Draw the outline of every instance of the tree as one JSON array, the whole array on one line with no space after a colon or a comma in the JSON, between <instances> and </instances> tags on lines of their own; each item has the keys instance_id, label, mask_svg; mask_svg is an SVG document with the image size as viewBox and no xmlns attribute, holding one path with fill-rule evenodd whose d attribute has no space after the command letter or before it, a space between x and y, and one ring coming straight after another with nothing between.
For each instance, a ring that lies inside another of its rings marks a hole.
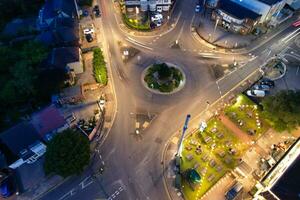
<instances>
[{"instance_id":1,"label":"tree","mask_svg":"<svg viewBox=\"0 0 300 200\"><path fill-rule=\"evenodd\" d=\"M163 64L158 64L154 67L158 67L158 72L159 78L163 80L163 79L170 78L170 77L172 73L171 69L169 67L166 63L161 63Z\"/></svg>"},{"instance_id":2,"label":"tree","mask_svg":"<svg viewBox=\"0 0 300 200\"><path fill-rule=\"evenodd\" d=\"M71 129L68 129L58 134L48 143L47 150L45 157L44 169L46 174L54 173L59 175L63 177L68 177L68 176L81 173L86 165L88 165L90 158L90 153L89 142L87 138L80 133Z\"/></svg>"},{"instance_id":3,"label":"tree","mask_svg":"<svg viewBox=\"0 0 300 200\"><path fill-rule=\"evenodd\" d=\"M279 92L275 95L266 97L262 102L263 109L263 113L267 119L269 119L274 129L281 132L282 131L286 130L291 131L297 128L300 124L300 91L297 91L287 90L285 91L281 91Z\"/></svg>"}]
</instances>

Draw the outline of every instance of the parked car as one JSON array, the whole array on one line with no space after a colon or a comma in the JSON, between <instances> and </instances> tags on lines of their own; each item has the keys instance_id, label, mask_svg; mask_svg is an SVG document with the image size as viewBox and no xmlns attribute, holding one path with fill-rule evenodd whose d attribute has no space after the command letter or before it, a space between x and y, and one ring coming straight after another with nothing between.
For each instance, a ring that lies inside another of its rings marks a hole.
<instances>
[{"instance_id":1,"label":"parked car","mask_svg":"<svg viewBox=\"0 0 300 200\"><path fill-rule=\"evenodd\" d=\"M159 27L163 24L162 23L159 19L156 23L155 21L156 26Z\"/></svg>"},{"instance_id":2,"label":"parked car","mask_svg":"<svg viewBox=\"0 0 300 200\"><path fill-rule=\"evenodd\" d=\"M98 5L95 5L94 10L93 8L94 12L94 13L96 17L100 17L101 16L100 9Z\"/></svg>"},{"instance_id":3,"label":"parked car","mask_svg":"<svg viewBox=\"0 0 300 200\"><path fill-rule=\"evenodd\" d=\"M260 80L259 83L261 85L267 85L271 87L274 87L275 86L275 82L269 79L265 78L264 78Z\"/></svg>"},{"instance_id":4,"label":"parked car","mask_svg":"<svg viewBox=\"0 0 300 200\"><path fill-rule=\"evenodd\" d=\"M259 90L268 91L272 88L268 85L261 84L257 84L253 86L254 91L255 90Z\"/></svg>"},{"instance_id":5,"label":"parked car","mask_svg":"<svg viewBox=\"0 0 300 200\"><path fill-rule=\"evenodd\" d=\"M155 14L155 15L151 17L151 20L152 22L157 21L163 19L163 18L162 14Z\"/></svg>"},{"instance_id":6,"label":"parked car","mask_svg":"<svg viewBox=\"0 0 300 200\"><path fill-rule=\"evenodd\" d=\"M85 28L83 31L85 35L88 34L93 34L94 33L94 29L92 28Z\"/></svg>"},{"instance_id":7,"label":"parked car","mask_svg":"<svg viewBox=\"0 0 300 200\"><path fill-rule=\"evenodd\" d=\"M201 9L200 5L196 5L195 10L196 13L200 12L200 7Z\"/></svg>"},{"instance_id":8,"label":"parked car","mask_svg":"<svg viewBox=\"0 0 300 200\"><path fill-rule=\"evenodd\" d=\"M254 90L249 90L245 93L249 96L256 97L265 97L266 93L266 92L262 90L258 90L252 89Z\"/></svg>"},{"instance_id":9,"label":"parked car","mask_svg":"<svg viewBox=\"0 0 300 200\"><path fill-rule=\"evenodd\" d=\"M92 42L93 41L93 37L92 34L86 34L85 37L86 35L86 39L88 42Z\"/></svg>"},{"instance_id":10,"label":"parked car","mask_svg":"<svg viewBox=\"0 0 300 200\"><path fill-rule=\"evenodd\" d=\"M162 6L157 6L157 10L156 8L157 12L160 12L161 14L162 10Z\"/></svg>"},{"instance_id":11,"label":"parked car","mask_svg":"<svg viewBox=\"0 0 300 200\"><path fill-rule=\"evenodd\" d=\"M83 16L85 16L85 17L89 16L89 11L88 10L84 10L83 12Z\"/></svg>"}]
</instances>

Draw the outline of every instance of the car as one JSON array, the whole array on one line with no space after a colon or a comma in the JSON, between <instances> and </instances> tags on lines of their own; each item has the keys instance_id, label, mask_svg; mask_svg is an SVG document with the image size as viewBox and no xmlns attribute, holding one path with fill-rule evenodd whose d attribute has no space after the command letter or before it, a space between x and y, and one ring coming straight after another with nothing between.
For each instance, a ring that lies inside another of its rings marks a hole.
<instances>
[{"instance_id":1,"label":"car","mask_svg":"<svg viewBox=\"0 0 300 200\"><path fill-rule=\"evenodd\" d=\"M94 33L94 29L92 28L85 28L83 31L85 35L89 34L93 34Z\"/></svg>"},{"instance_id":2,"label":"car","mask_svg":"<svg viewBox=\"0 0 300 200\"><path fill-rule=\"evenodd\" d=\"M160 12L161 14L162 10L162 6L157 6L157 12Z\"/></svg>"},{"instance_id":3,"label":"car","mask_svg":"<svg viewBox=\"0 0 300 200\"><path fill-rule=\"evenodd\" d=\"M196 5L195 10L196 13L200 12L201 7L199 6L201 5Z\"/></svg>"},{"instance_id":4,"label":"car","mask_svg":"<svg viewBox=\"0 0 300 200\"><path fill-rule=\"evenodd\" d=\"M249 96L254 97L265 97L266 93L266 92L262 90L258 90L252 89L254 90L249 90L245 93Z\"/></svg>"},{"instance_id":5,"label":"car","mask_svg":"<svg viewBox=\"0 0 300 200\"><path fill-rule=\"evenodd\" d=\"M93 10L96 17L100 17L101 15L100 10L98 5L95 5L95 6Z\"/></svg>"},{"instance_id":6,"label":"car","mask_svg":"<svg viewBox=\"0 0 300 200\"><path fill-rule=\"evenodd\" d=\"M88 10L84 10L83 12L83 16L85 16L85 17L89 16L89 11Z\"/></svg>"},{"instance_id":7,"label":"car","mask_svg":"<svg viewBox=\"0 0 300 200\"><path fill-rule=\"evenodd\" d=\"M296 27L300 26L300 20L297 21L292 24L294 27Z\"/></svg>"},{"instance_id":8,"label":"car","mask_svg":"<svg viewBox=\"0 0 300 200\"><path fill-rule=\"evenodd\" d=\"M275 86L275 82L269 79L265 78L264 78L260 80L259 83L261 85L267 85L271 87L274 87Z\"/></svg>"},{"instance_id":9,"label":"car","mask_svg":"<svg viewBox=\"0 0 300 200\"><path fill-rule=\"evenodd\" d=\"M86 39L88 42L92 42L93 41L93 37L92 34L86 34L85 37L86 35Z\"/></svg>"},{"instance_id":10,"label":"car","mask_svg":"<svg viewBox=\"0 0 300 200\"><path fill-rule=\"evenodd\" d=\"M253 89L258 90L268 91L272 88L268 85L262 84L257 84L253 86Z\"/></svg>"},{"instance_id":11,"label":"car","mask_svg":"<svg viewBox=\"0 0 300 200\"><path fill-rule=\"evenodd\" d=\"M162 14L155 14L155 15L151 17L151 20L152 22L157 21L163 19L163 18Z\"/></svg>"},{"instance_id":12,"label":"car","mask_svg":"<svg viewBox=\"0 0 300 200\"><path fill-rule=\"evenodd\" d=\"M159 20L155 23L157 27L160 27L162 24L160 20Z\"/></svg>"}]
</instances>

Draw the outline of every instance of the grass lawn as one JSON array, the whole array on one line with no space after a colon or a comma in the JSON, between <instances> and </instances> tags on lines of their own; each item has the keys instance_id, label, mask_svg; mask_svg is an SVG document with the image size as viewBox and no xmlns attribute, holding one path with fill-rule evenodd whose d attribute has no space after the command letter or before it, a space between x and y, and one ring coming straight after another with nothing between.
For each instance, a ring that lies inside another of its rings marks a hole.
<instances>
[{"instance_id":1,"label":"grass lawn","mask_svg":"<svg viewBox=\"0 0 300 200\"><path fill-rule=\"evenodd\" d=\"M181 168L181 172L194 167L201 176L201 183L192 188L187 181L183 181L183 190L184 195L187 200L194 200L202 196L221 178L238 164L239 159L248 147L248 145L243 143L216 118L213 118L208 121L206 130L202 133L198 132L188 136L184 141L183 146Z\"/></svg>"},{"instance_id":2,"label":"grass lawn","mask_svg":"<svg viewBox=\"0 0 300 200\"><path fill-rule=\"evenodd\" d=\"M261 118L261 112L259 107L247 97L246 96L241 94L237 98L235 103L225 108L225 113L233 122L237 124L238 127L246 133L252 134L256 138L258 137L267 131L269 127L268 123L265 120Z\"/></svg>"}]
</instances>

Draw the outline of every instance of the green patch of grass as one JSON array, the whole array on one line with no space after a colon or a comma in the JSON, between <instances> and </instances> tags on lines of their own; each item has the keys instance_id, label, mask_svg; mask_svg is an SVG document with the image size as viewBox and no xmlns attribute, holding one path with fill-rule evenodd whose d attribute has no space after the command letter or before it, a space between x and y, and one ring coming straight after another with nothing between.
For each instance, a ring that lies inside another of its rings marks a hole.
<instances>
[{"instance_id":1,"label":"green patch of grass","mask_svg":"<svg viewBox=\"0 0 300 200\"><path fill-rule=\"evenodd\" d=\"M266 120L262 119L262 114L259 106L258 106L247 97L246 96L241 94L237 97L236 102L231 105L226 107L225 110L225 114L239 127L246 133L249 133L249 129L255 132L254 137L258 137L264 133L269 129L269 125ZM242 125L239 124L242 122Z\"/></svg>"},{"instance_id":2,"label":"green patch of grass","mask_svg":"<svg viewBox=\"0 0 300 200\"><path fill-rule=\"evenodd\" d=\"M97 83L100 83L104 85L107 85L108 80L107 73L106 63L105 63L103 54L100 48L95 48L93 51L94 55L93 56L93 61L94 75Z\"/></svg>"},{"instance_id":3,"label":"green patch of grass","mask_svg":"<svg viewBox=\"0 0 300 200\"><path fill-rule=\"evenodd\" d=\"M193 189L183 177L183 191L184 195L187 200L193 200L201 197L216 183L228 172L234 168L238 163L239 159L248 147L248 144L246 144L241 141L216 118L211 118L207 123L207 127L203 133L201 133L198 131L190 135L184 140L183 144L183 148L181 164L181 172L183 172L190 168L194 168L196 164L198 164L197 171L201 177L201 183ZM197 153L195 150L201 146L202 153ZM209 163L213 160L215 162L214 166ZM190 160L187 158L191 155L194 159ZM230 153L230 149L235 151L235 154ZM209 180L210 177L215 177L211 180ZM223 151L222 155L218 154ZM207 138L210 138L208 142ZM207 159L203 158L207 157Z\"/></svg>"}]
</instances>

